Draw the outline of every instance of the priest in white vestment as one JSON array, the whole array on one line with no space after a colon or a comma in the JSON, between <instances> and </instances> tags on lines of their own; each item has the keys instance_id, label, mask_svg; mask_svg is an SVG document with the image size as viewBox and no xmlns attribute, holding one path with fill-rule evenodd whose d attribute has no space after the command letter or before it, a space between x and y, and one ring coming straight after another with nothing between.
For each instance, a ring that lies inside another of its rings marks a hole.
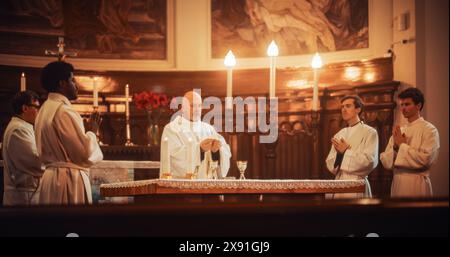
<instances>
[{"instance_id":1,"label":"priest in white vestment","mask_svg":"<svg viewBox=\"0 0 450 257\"><path fill-rule=\"evenodd\" d=\"M424 101L424 95L416 88L408 88L399 94L400 107L403 115L409 122L403 127L394 126L393 133L385 150L380 156L380 160L385 168L393 171L393 179L391 189L391 197L430 197L433 195L429 172L431 166L436 160L438 156L440 146L439 139L439 134L436 128L431 123L424 120L420 113L423 107Z\"/></svg>"},{"instance_id":2,"label":"priest in white vestment","mask_svg":"<svg viewBox=\"0 0 450 257\"><path fill-rule=\"evenodd\" d=\"M195 179L210 179L215 177L214 170L210 168L211 161L218 161L219 165L217 177L226 177L230 166L230 160L231 154L229 146L221 135L215 131L214 127L200 120L201 116L202 100L200 95L192 91L185 93L182 108L182 115L177 117L164 127L162 136L160 177L165 178L167 173L170 173L171 177L181 179L190 178L189 173L196 173Z\"/></svg>"},{"instance_id":3,"label":"priest in white vestment","mask_svg":"<svg viewBox=\"0 0 450 257\"><path fill-rule=\"evenodd\" d=\"M39 204L83 204L92 203L91 187L88 174L89 167L103 159L103 155L96 138L95 129L95 120L90 120L87 124L92 131L86 131L81 117L73 108L69 100L75 100L77 96L77 88L73 73L73 66L64 62L54 62L47 65L42 72L41 82L44 88L49 92L47 101L43 105L37 117L35 129L37 149L41 160L46 168L41 181Z\"/></svg>"},{"instance_id":4,"label":"priest in white vestment","mask_svg":"<svg viewBox=\"0 0 450 257\"><path fill-rule=\"evenodd\" d=\"M26 205L37 204L39 194L38 189L40 180L44 171L41 165L36 148L35 135L33 126L40 106L37 94L31 91L24 91L16 94L12 101L12 105L14 114L6 129L4 134L2 151L4 167L4 186L3 203L5 206L10 205Z\"/></svg>"},{"instance_id":5,"label":"priest in white vestment","mask_svg":"<svg viewBox=\"0 0 450 257\"><path fill-rule=\"evenodd\" d=\"M361 121L359 116L364 106L362 100L357 96L346 96L341 101L341 113L344 120L348 126L340 130L331 140L332 146L326 161L328 170L335 175L335 180L355 180L364 179L366 183L366 189L364 194L360 193L344 193L334 194L332 198L359 198L372 196L368 175L375 169L378 163L378 135L375 129L365 124Z\"/></svg>"}]
</instances>

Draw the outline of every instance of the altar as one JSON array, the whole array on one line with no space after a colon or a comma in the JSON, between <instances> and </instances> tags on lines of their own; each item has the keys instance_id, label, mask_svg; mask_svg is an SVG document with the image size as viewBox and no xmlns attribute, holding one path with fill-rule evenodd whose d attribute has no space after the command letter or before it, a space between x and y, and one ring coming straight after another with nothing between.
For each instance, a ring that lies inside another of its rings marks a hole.
<instances>
[{"instance_id":1,"label":"altar","mask_svg":"<svg viewBox=\"0 0 450 257\"><path fill-rule=\"evenodd\" d=\"M158 161L148 161L110 160L105 160L96 164L89 169L89 176L92 189L92 197L94 203L129 203L134 202L132 198L127 196L111 197L102 197L100 194L100 185L104 184L121 182L134 181L142 177L143 172L153 176L155 170L158 171L160 165ZM148 175L143 177L149 177Z\"/></svg>"},{"instance_id":2,"label":"altar","mask_svg":"<svg viewBox=\"0 0 450 257\"><path fill-rule=\"evenodd\" d=\"M194 180L188 179L149 179L151 180L132 181L104 184L100 185L100 195L104 197L127 197L134 196L135 202L181 201L196 202L207 202L216 201L223 202L252 201L256 200L262 202L284 200L289 200L301 198L325 198L325 194L340 193L364 193L365 189L365 180L286 180L272 179L268 180L250 179L243 180L231 179L219 179L215 180L205 179Z\"/></svg>"}]
</instances>

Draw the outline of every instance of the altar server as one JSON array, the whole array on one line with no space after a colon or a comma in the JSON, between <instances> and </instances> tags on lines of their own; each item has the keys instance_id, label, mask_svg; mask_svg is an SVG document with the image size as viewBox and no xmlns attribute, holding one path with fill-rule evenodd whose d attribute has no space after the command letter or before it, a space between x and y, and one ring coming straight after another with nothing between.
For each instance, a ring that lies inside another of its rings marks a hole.
<instances>
[{"instance_id":1,"label":"altar server","mask_svg":"<svg viewBox=\"0 0 450 257\"><path fill-rule=\"evenodd\" d=\"M393 133L385 150L380 157L383 166L387 169L392 169L394 174L391 189L391 197L429 197L433 195L429 172L430 168L437 158L440 146L438 130L430 122L426 121L422 118L420 113L423 107L425 100L421 91L416 88L409 88L398 94L401 112L408 122L406 125L401 127L397 126L393 128Z\"/></svg>"},{"instance_id":2,"label":"altar server","mask_svg":"<svg viewBox=\"0 0 450 257\"><path fill-rule=\"evenodd\" d=\"M162 141L167 140L167 144L162 143L161 150L161 160L160 177L164 177L165 173L170 172L172 178L190 178L188 174L192 172L196 173L195 178L205 179L214 177L213 170L210 169L210 162L215 160L219 161L219 167L218 178L227 176L230 165L230 160L231 154L229 146L221 135L216 132L213 126L201 121L202 101L201 96L195 92L191 91L184 95L182 107L182 115L177 117L165 126L162 136Z\"/></svg>"},{"instance_id":3,"label":"altar server","mask_svg":"<svg viewBox=\"0 0 450 257\"><path fill-rule=\"evenodd\" d=\"M81 117L71 106L70 100L76 100L78 91L73 73L74 69L72 65L68 63L57 61L48 64L42 71L41 80L42 86L49 92L48 97L37 116L35 129L37 149L41 160L46 168L42 178L39 204L86 204L92 202L91 187L88 174L88 168L103 159L103 155L97 141L95 132L98 127L95 119L89 119L86 131Z\"/></svg>"},{"instance_id":4,"label":"altar server","mask_svg":"<svg viewBox=\"0 0 450 257\"><path fill-rule=\"evenodd\" d=\"M368 176L371 171L375 169L378 163L378 135L375 129L365 124L360 118L362 112L364 107L362 100L357 96L349 95L341 99L341 112L343 120L347 123L347 127L340 130L331 140L332 146L326 161L328 170L335 175L335 180L349 180L364 179L366 183L366 189L364 194L360 193L350 193L334 194L332 198L347 198L372 197Z\"/></svg>"},{"instance_id":5,"label":"altar server","mask_svg":"<svg viewBox=\"0 0 450 257\"><path fill-rule=\"evenodd\" d=\"M33 126L40 107L37 94L31 91L23 91L16 94L12 100L12 107L14 114L6 129L4 134L2 151L4 167L4 186L3 205L25 205L36 204L39 195L38 188L39 182L43 172L36 148L35 135Z\"/></svg>"}]
</instances>

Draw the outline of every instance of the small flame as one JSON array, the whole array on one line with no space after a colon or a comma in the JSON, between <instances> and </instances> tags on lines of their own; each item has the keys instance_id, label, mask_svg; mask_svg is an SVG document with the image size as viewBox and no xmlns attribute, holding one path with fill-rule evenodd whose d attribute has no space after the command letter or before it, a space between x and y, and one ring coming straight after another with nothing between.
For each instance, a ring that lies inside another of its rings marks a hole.
<instances>
[{"instance_id":1,"label":"small flame","mask_svg":"<svg viewBox=\"0 0 450 257\"><path fill-rule=\"evenodd\" d=\"M231 50L229 50L224 60L224 65L229 68L234 67L236 64L236 60L234 55Z\"/></svg>"},{"instance_id":2,"label":"small flame","mask_svg":"<svg viewBox=\"0 0 450 257\"><path fill-rule=\"evenodd\" d=\"M322 67L323 65L320 55L317 53L316 53L313 58L311 63L311 67L315 69L318 69Z\"/></svg>"},{"instance_id":3,"label":"small flame","mask_svg":"<svg viewBox=\"0 0 450 257\"><path fill-rule=\"evenodd\" d=\"M267 55L271 57L275 57L279 55L279 51L278 47L275 42L276 41L272 40L267 49Z\"/></svg>"}]
</instances>

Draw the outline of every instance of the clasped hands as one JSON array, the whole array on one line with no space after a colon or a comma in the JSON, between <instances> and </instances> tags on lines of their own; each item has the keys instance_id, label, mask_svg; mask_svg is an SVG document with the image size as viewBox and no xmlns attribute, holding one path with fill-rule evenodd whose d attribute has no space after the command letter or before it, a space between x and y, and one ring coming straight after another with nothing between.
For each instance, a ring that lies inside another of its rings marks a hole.
<instances>
[{"instance_id":1,"label":"clasped hands","mask_svg":"<svg viewBox=\"0 0 450 257\"><path fill-rule=\"evenodd\" d=\"M85 131L90 131L94 133L95 134L97 133L99 129L99 125L101 121L101 117L99 113L94 111L86 121L85 127Z\"/></svg>"},{"instance_id":2,"label":"clasped hands","mask_svg":"<svg viewBox=\"0 0 450 257\"><path fill-rule=\"evenodd\" d=\"M332 138L331 141L332 144L336 150L338 152L342 154L348 149L352 148L351 147L342 137L340 140L335 138Z\"/></svg>"},{"instance_id":3,"label":"clasped hands","mask_svg":"<svg viewBox=\"0 0 450 257\"><path fill-rule=\"evenodd\" d=\"M399 126L396 126L393 131L394 148L399 148L401 144L405 143L406 144L407 142L405 134L401 132L401 130Z\"/></svg>"},{"instance_id":4,"label":"clasped hands","mask_svg":"<svg viewBox=\"0 0 450 257\"><path fill-rule=\"evenodd\" d=\"M200 146L203 152L205 152L210 151L214 153L218 151L219 150L221 146L221 142L219 140L211 138L208 138L201 141Z\"/></svg>"}]
</instances>

